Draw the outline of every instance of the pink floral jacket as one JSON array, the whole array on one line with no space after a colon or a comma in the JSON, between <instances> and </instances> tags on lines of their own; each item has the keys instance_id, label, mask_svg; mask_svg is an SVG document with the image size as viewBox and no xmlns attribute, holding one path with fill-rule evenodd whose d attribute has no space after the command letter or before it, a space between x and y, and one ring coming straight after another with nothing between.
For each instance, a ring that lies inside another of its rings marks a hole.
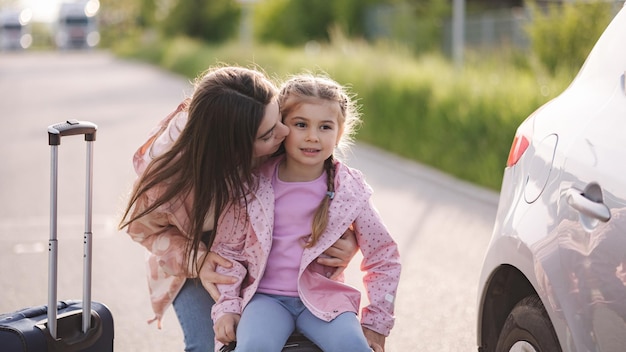
<instances>
[{"instance_id":1,"label":"pink floral jacket","mask_svg":"<svg viewBox=\"0 0 626 352\"><path fill-rule=\"evenodd\" d=\"M398 248L370 200L372 191L359 171L338 162L335 182L336 192L330 206L328 227L314 247L305 249L301 261L298 280L298 289L300 297L309 310L319 318L328 321L347 311L358 313L360 302L360 291L344 283L343 279L334 281L327 278L332 269L317 264L315 259L339 239L349 226L353 225L359 246L363 254L361 269L367 273L363 278L370 304L362 309L361 325L387 336L394 325L394 304L401 268ZM234 262L233 268L218 268L218 272L239 278L238 283L231 285L217 285L222 296L213 307L212 317L215 321L226 313L240 314L256 291L265 267L272 244L272 233L274 221L274 195L270 180L280 157L271 160L262 165L259 175L259 188L250 196L247 215L244 207L232 207L220 217L215 241L212 250Z\"/></svg>"},{"instance_id":2,"label":"pink floral jacket","mask_svg":"<svg viewBox=\"0 0 626 352\"><path fill-rule=\"evenodd\" d=\"M145 247L148 251L147 259L148 283L151 302L155 317L150 322L157 321L160 329L162 316L166 310L172 303L187 279L184 268L190 263L183 263L185 246L190 237L187 231L190 221L188 215L192 204L191 199L180 198L165 204L149 214L135 221L128 226L127 232L132 239ZM164 119L160 123L151 133L147 141L134 153L133 162L136 173L140 176L152 159L168 150L178 137L187 121L187 114L184 110L184 103ZM149 206L164 189L159 186L150 191L136 203L132 212L135 214ZM207 249L201 242L198 257L207 254Z\"/></svg>"}]
</instances>

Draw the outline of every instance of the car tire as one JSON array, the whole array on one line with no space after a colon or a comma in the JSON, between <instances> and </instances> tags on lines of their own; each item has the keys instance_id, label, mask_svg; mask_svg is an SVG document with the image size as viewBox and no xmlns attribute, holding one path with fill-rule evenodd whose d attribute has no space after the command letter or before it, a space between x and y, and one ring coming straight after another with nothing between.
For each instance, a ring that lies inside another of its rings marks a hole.
<instances>
[{"instance_id":1,"label":"car tire","mask_svg":"<svg viewBox=\"0 0 626 352\"><path fill-rule=\"evenodd\" d=\"M561 352L562 350L552 324L544 307L537 295L533 295L525 298L518 302L508 316L500 333L496 349L497 352L514 351L528 351L531 346L535 351L540 352Z\"/></svg>"}]
</instances>

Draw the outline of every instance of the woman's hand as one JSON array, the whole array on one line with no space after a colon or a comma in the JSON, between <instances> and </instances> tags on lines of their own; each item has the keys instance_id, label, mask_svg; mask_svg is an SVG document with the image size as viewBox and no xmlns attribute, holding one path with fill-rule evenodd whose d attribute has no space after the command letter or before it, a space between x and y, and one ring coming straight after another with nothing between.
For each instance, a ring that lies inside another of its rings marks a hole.
<instances>
[{"instance_id":1,"label":"woman's hand","mask_svg":"<svg viewBox=\"0 0 626 352\"><path fill-rule=\"evenodd\" d=\"M334 280L341 275L359 249L354 232L350 226L344 233L341 238L336 241L333 245L324 252L327 257L320 257L316 260L319 264L337 268L330 278Z\"/></svg>"},{"instance_id":2,"label":"woman's hand","mask_svg":"<svg viewBox=\"0 0 626 352\"><path fill-rule=\"evenodd\" d=\"M215 322L214 327L215 336L218 341L226 345L231 342L236 340L236 332L237 326L240 320L240 315L233 313L226 313Z\"/></svg>"},{"instance_id":3,"label":"woman's hand","mask_svg":"<svg viewBox=\"0 0 626 352\"><path fill-rule=\"evenodd\" d=\"M386 337L385 336L367 328L363 327L363 331L366 338L370 347L371 347L374 352L384 352L385 341Z\"/></svg>"},{"instance_id":4,"label":"woman's hand","mask_svg":"<svg viewBox=\"0 0 626 352\"><path fill-rule=\"evenodd\" d=\"M206 289L214 300L218 301L220 294L215 284L232 284L236 282L237 278L216 273L215 270L218 265L227 268L232 267L232 263L228 260L213 252L208 252L205 257L204 262L200 271L200 279L204 288Z\"/></svg>"}]
</instances>

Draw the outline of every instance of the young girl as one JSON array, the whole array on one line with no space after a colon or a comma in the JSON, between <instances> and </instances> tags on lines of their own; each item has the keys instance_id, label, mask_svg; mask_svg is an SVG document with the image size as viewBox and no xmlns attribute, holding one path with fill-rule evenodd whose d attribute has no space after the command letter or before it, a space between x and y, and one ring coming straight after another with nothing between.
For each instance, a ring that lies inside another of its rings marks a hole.
<instances>
[{"instance_id":1,"label":"young girl","mask_svg":"<svg viewBox=\"0 0 626 352\"><path fill-rule=\"evenodd\" d=\"M325 351L383 351L385 339L394 324L394 304L400 272L399 251L370 200L372 191L361 173L335 160L333 153L336 147L343 147L350 141L359 117L353 101L341 86L329 78L301 74L286 82L278 98L284 122L290 131L284 142L284 154L267 161L259 170L258 188L247 196L247 206L231 206L220 220L213 250L234 262L232 268L217 268L221 273L239 278L235 285L217 285L222 295L212 309L216 339L225 344L236 340L236 351L280 351L292 331L298 330ZM317 264L314 259L340 237L352 225L364 257L361 267L365 272L364 282L370 303L362 312L360 325L357 318L361 292L339 280L330 279L330 268Z\"/></svg>"},{"instance_id":2,"label":"young girl","mask_svg":"<svg viewBox=\"0 0 626 352\"><path fill-rule=\"evenodd\" d=\"M185 337L185 351L205 351L214 349L213 322L210 317L211 308L219 293L213 285L219 282L231 282L229 278L214 274L214 266L229 266L230 262L208 251L216 221L231 199L240 199L254 184L252 170L277 150L289 131L282 123L276 96L279 91L262 72L239 67L215 67L197 79L193 95L164 120L148 141L136 153L133 161L138 177L121 224L135 241L146 247L150 254L148 261L148 279L152 304L158 326L166 309L173 304ZM325 255L337 257L331 262L326 258L325 264L345 266L356 251L351 252L349 241L335 243L334 251L327 251ZM340 246L346 251L336 251Z\"/></svg>"}]
</instances>

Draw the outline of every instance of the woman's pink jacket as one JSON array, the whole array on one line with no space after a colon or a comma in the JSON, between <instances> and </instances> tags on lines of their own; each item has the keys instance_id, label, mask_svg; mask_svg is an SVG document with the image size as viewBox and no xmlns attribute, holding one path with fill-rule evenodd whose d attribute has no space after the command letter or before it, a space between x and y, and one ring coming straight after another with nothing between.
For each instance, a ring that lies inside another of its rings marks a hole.
<instances>
[{"instance_id":1,"label":"woman's pink jacket","mask_svg":"<svg viewBox=\"0 0 626 352\"><path fill-rule=\"evenodd\" d=\"M316 264L316 258L335 243L352 224L363 256L361 270L365 272L363 280L370 303L361 311L361 322L363 326L387 336L394 325L394 305L401 269L398 248L370 200L372 190L360 172L341 163L337 163L334 198L330 205L328 227L314 247L305 249L301 261L298 277L298 291L303 302L314 315L328 322L344 312L358 312L360 304L360 291L342 282L328 279L333 269ZM219 273L239 278L235 285L217 285L222 296L213 307L212 316L215 321L226 313L240 313L255 293L265 268L272 244L272 233L274 221L274 195L270 180L280 157L266 162L260 169L258 188L249 198L247 215L244 207L232 207L220 217L216 238L212 250L236 263L232 268L218 268Z\"/></svg>"},{"instance_id":2,"label":"woman's pink jacket","mask_svg":"<svg viewBox=\"0 0 626 352\"><path fill-rule=\"evenodd\" d=\"M151 302L155 317L151 321L157 321L160 328L164 312L172 303L187 279L186 270L190 264L183 262L185 247L190 239L188 232L190 220L189 216L192 203L190 198L179 198L165 204L149 214L131 223L127 228L127 232L132 239L142 245L148 250L147 259L148 284ZM160 122L158 126L152 131L146 143L139 148L134 155L133 164L137 174L141 175L149 163L157 156L167 151L178 137L187 121L187 114L184 110L184 102L173 112ZM149 206L164 189L160 187L155 187L137 201L132 211L134 215ZM207 252L207 248L201 242L197 258L204 256Z\"/></svg>"}]
</instances>

